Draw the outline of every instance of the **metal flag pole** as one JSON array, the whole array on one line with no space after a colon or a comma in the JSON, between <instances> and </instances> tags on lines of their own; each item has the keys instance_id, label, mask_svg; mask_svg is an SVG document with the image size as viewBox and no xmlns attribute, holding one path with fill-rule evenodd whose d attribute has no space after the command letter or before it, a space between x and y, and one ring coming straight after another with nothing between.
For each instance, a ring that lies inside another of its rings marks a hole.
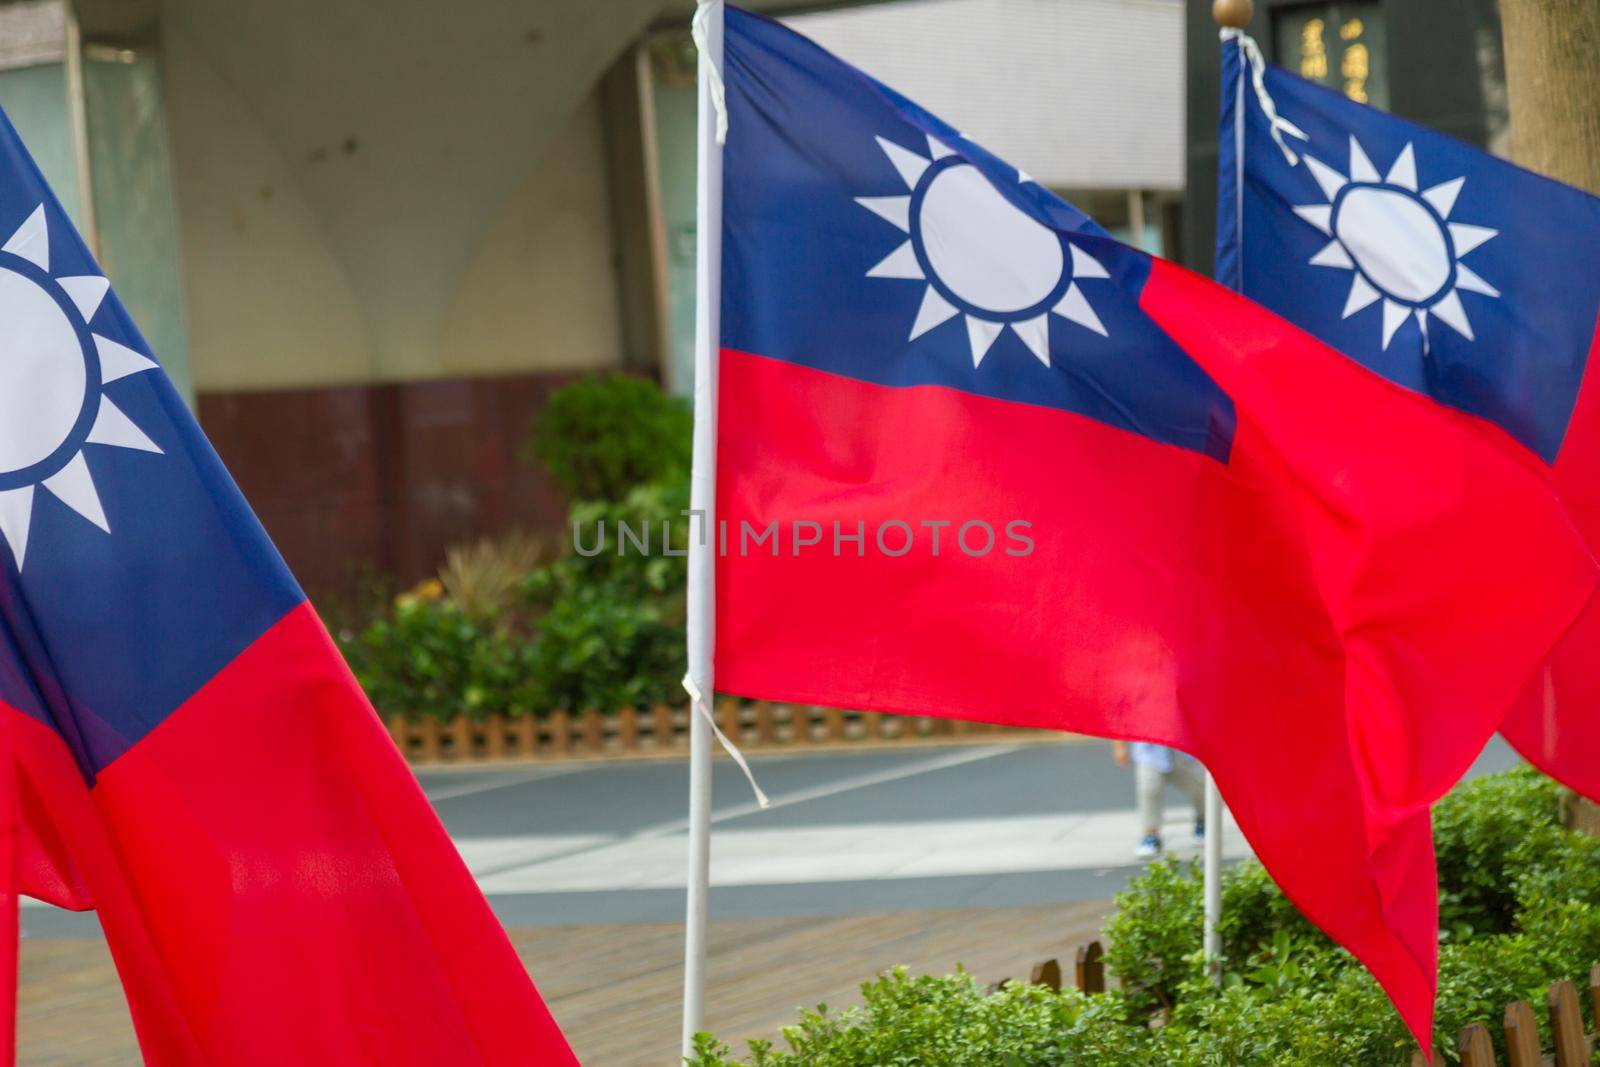
<instances>
[{"instance_id":1,"label":"metal flag pole","mask_svg":"<svg viewBox=\"0 0 1600 1067\"><path fill-rule=\"evenodd\" d=\"M723 51L723 8L721 0L698 0L693 26L698 50L698 137L695 372L690 541L688 550L687 627L688 679L690 691L703 695L695 701L702 704L713 693L717 363L720 332L722 185L722 138L726 123L720 76ZM687 877L682 1042L683 1057L692 1054L695 1034L703 1029L709 882L712 748L712 726L706 715L691 708Z\"/></svg>"},{"instance_id":2,"label":"metal flag pole","mask_svg":"<svg viewBox=\"0 0 1600 1067\"><path fill-rule=\"evenodd\" d=\"M1223 805L1214 777L1208 771L1206 775L1204 805L1205 835L1203 848L1204 854L1204 903L1203 940L1206 965L1215 983L1220 987L1222 979L1220 923L1222 905L1221 882Z\"/></svg>"},{"instance_id":3,"label":"metal flag pole","mask_svg":"<svg viewBox=\"0 0 1600 1067\"><path fill-rule=\"evenodd\" d=\"M1203 848L1203 946L1206 966L1216 984L1221 987L1222 973L1220 924L1222 908L1221 879L1223 821L1223 807L1216 781L1208 769L1206 775L1204 805L1205 838ZM1253 16L1253 0L1213 0L1212 11L1214 19L1223 30L1242 34ZM1236 124L1234 129L1236 157L1242 160L1242 117L1245 104L1242 69L1239 83L1234 90L1237 94L1235 105ZM1225 285L1236 285L1238 280L1218 278Z\"/></svg>"}]
</instances>

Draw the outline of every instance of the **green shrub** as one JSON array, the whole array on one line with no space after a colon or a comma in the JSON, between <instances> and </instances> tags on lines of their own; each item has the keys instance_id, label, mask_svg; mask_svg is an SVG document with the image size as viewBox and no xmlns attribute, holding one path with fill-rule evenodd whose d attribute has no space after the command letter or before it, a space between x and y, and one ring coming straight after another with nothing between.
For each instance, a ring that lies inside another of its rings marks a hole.
<instances>
[{"instance_id":1,"label":"green shrub","mask_svg":"<svg viewBox=\"0 0 1600 1067\"><path fill-rule=\"evenodd\" d=\"M643 707L676 699L684 670L685 650L681 596L674 602L660 599L642 600L622 595L612 586L578 584L558 598L536 624L536 640L530 649L530 662L544 707L577 710L593 708L609 712L624 707Z\"/></svg>"},{"instance_id":2,"label":"green shrub","mask_svg":"<svg viewBox=\"0 0 1600 1067\"><path fill-rule=\"evenodd\" d=\"M1222 991L1197 990L1182 1002L1172 1024L1162 1029L1154 1063L1199 1067L1259 1065L1263 1067L1387 1067L1404 1063L1413 1043L1379 988L1364 971L1342 962L1337 953L1308 947L1292 984L1255 985L1241 980L1231 980Z\"/></svg>"},{"instance_id":3,"label":"green shrub","mask_svg":"<svg viewBox=\"0 0 1600 1067\"><path fill-rule=\"evenodd\" d=\"M1560 821L1561 789L1554 781L1525 766L1507 773L1485 776L1465 783L1435 805L1433 820L1440 886L1440 929L1453 939L1513 931L1516 908L1515 884L1519 873L1540 856L1560 851L1567 834Z\"/></svg>"},{"instance_id":4,"label":"green shrub","mask_svg":"<svg viewBox=\"0 0 1600 1067\"><path fill-rule=\"evenodd\" d=\"M544 465L573 500L620 500L632 487L646 483L687 481L691 457L692 419L690 404L644 379L619 375L583 379L554 392L534 426L527 452Z\"/></svg>"},{"instance_id":5,"label":"green shrub","mask_svg":"<svg viewBox=\"0 0 1600 1067\"><path fill-rule=\"evenodd\" d=\"M1104 929L1110 944L1106 960L1113 973L1120 978L1131 1021L1142 1020L1173 1008L1182 989L1202 975L1202 940L1203 888L1199 869L1170 859L1147 866L1115 899L1116 911Z\"/></svg>"},{"instance_id":6,"label":"green shrub","mask_svg":"<svg viewBox=\"0 0 1600 1067\"><path fill-rule=\"evenodd\" d=\"M663 524L671 536L667 542L675 553L685 550L687 533L687 484L635 486L622 500L581 502L573 506L570 519L585 553L599 547L593 555L573 553L528 576L523 589L530 604L543 611L536 622L532 664L547 705L578 710L593 708L610 711L626 706L641 707L677 699L686 662L685 621L686 559L663 553ZM618 533L624 523L648 545L646 553Z\"/></svg>"},{"instance_id":7,"label":"green shrub","mask_svg":"<svg viewBox=\"0 0 1600 1067\"><path fill-rule=\"evenodd\" d=\"M373 701L383 712L453 716L457 713L613 710L678 700L685 659L685 603L690 416L688 406L640 378L612 377L585 380L556 392L534 431L531 449L574 497L567 526L581 548L546 564L550 546L528 536L514 535L452 548L437 580L424 583L358 634L342 636L342 646Z\"/></svg>"},{"instance_id":8,"label":"green shrub","mask_svg":"<svg viewBox=\"0 0 1600 1067\"><path fill-rule=\"evenodd\" d=\"M1333 945L1309 923L1283 894L1261 864L1247 861L1226 869L1223 876L1221 919L1219 925L1224 957L1235 969L1248 970L1264 963L1263 954L1272 951L1275 944L1281 947L1280 935L1287 936L1291 945L1315 944L1329 949Z\"/></svg>"},{"instance_id":9,"label":"green shrub","mask_svg":"<svg viewBox=\"0 0 1600 1067\"><path fill-rule=\"evenodd\" d=\"M783 1029L784 1051L766 1042L752 1042L748 1060L732 1059L730 1050L709 1035L699 1035L696 1053L688 1062L696 1067L817 1067L1100 1067L1153 1062L1142 1057L1150 1044L1149 1032L1122 1025L1108 1012L1116 997L1086 997L1074 992L1056 994L1042 987L1014 984L986 996L966 972L944 977L909 977L902 967L862 985L864 1005L836 1013L824 1006L801 1012L798 1024Z\"/></svg>"},{"instance_id":10,"label":"green shrub","mask_svg":"<svg viewBox=\"0 0 1600 1067\"><path fill-rule=\"evenodd\" d=\"M663 551L663 524L671 535L666 543L675 554L686 551L690 524L685 514L689 506L688 482L638 485L616 501L584 501L573 504L569 513L569 530L581 551L573 551L550 568L547 578L535 578L529 585L535 595L550 598L565 590L583 584L608 586L619 595L643 599L662 596L682 597L687 586L687 561L684 555L670 555ZM648 552L640 553L635 542L643 540ZM624 525L632 535L621 533Z\"/></svg>"},{"instance_id":11,"label":"green shrub","mask_svg":"<svg viewBox=\"0 0 1600 1067\"><path fill-rule=\"evenodd\" d=\"M342 642L346 656L373 703L386 714L424 715L447 719L463 712L477 717L492 711L515 713L535 710L539 703L538 685L528 659L528 642L501 628L470 616L452 601L427 592L400 597L392 614L375 621L358 636Z\"/></svg>"}]
</instances>

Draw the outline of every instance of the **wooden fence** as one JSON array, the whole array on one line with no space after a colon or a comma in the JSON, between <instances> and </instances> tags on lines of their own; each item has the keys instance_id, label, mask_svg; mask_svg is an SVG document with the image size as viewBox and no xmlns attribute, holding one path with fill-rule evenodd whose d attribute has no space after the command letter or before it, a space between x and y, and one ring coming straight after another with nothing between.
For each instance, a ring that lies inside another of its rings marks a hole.
<instances>
[{"instance_id":1,"label":"wooden fence","mask_svg":"<svg viewBox=\"0 0 1600 1067\"><path fill-rule=\"evenodd\" d=\"M1457 1042L1462 1067L1585 1067L1590 1064L1600 1043L1600 1033L1586 1033L1577 987L1571 980L1553 982L1547 993L1552 1054L1546 1056L1535 1012L1527 1001L1515 1001L1506 1007L1503 1018L1503 1033L1508 1058L1503 1062L1497 1059L1491 1030L1485 1023L1474 1023L1460 1030ZM1099 941L1092 941L1076 950L1073 983L1079 991L1091 994L1105 992L1106 982L1103 947ZM1041 984L1059 992L1063 986L1063 972L1060 962L1055 957L1038 963L1031 969L1030 984ZM1600 1020L1600 963L1590 970L1588 994L1595 1019ZM1427 1058L1419 1048L1408 1060L1410 1067L1428 1067ZM1013 980L1004 978L988 988L993 993ZM1443 1062L1437 1051L1433 1063Z\"/></svg>"},{"instance_id":2,"label":"wooden fence","mask_svg":"<svg viewBox=\"0 0 1600 1067\"><path fill-rule=\"evenodd\" d=\"M389 716L387 722L394 740L408 760L417 763L644 756L670 754L688 750L689 709L664 706L642 711L630 707L607 715L592 709L576 715L560 709L541 716L492 714L476 718L461 715L447 721L432 717ZM718 727L742 749L752 750L860 743L928 743L971 737L1048 738L1051 732L939 718L898 716L878 713L759 702L745 703L729 699L716 702Z\"/></svg>"},{"instance_id":3,"label":"wooden fence","mask_svg":"<svg viewBox=\"0 0 1600 1067\"><path fill-rule=\"evenodd\" d=\"M1586 1033L1576 985L1570 979L1552 983L1547 993L1553 1055L1545 1056L1536 1016L1528 1001L1516 1001L1506 1007L1502 1022L1507 1055L1506 1067L1580 1067L1591 1063L1598 1036ZM1459 1033L1457 1041L1463 1067L1499 1067L1489 1026L1474 1022ZM1600 964L1590 971L1588 993L1596 1018L1600 1020ZM1426 1059L1419 1050L1411 1059L1412 1067L1425 1067Z\"/></svg>"},{"instance_id":4,"label":"wooden fence","mask_svg":"<svg viewBox=\"0 0 1600 1067\"><path fill-rule=\"evenodd\" d=\"M1105 992L1106 982L1103 945L1096 939L1076 949L1074 962L1073 983L1075 988L1086 994L1096 994ZM1064 975L1059 961L1051 957L1033 966L1028 984L1044 985L1057 992L1063 988ZM988 988L991 992L996 991L1014 981L1005 977Z\"/></svg>"}]
</instances>

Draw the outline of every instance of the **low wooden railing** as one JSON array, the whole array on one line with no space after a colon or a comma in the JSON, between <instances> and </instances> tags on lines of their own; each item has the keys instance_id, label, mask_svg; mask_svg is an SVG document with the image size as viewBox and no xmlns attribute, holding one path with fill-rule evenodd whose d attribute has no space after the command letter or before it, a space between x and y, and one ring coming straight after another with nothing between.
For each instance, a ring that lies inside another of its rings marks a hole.
<instances>
[{"instance_id":1,"label":"low wooden railing","mask_svg":"<svg viewBox=\"0 0 1600 1067\"><path fill-rule=\"evenodd\" d=\"M1073 982L1076 989L1085 994L1098 994L1106 991L1106 982L1103 945L1096 939L1077 948L1074 961ZM1057 958L1050 958L1035 964L1031 970L1028 984L1044 985L1057 992L1063 988L1063 971ZM1015 980L1005 977L989 987L990 992L999 990Z\"/></svg>"},{"instance_id":2,"label":"low wooden railing","mask_svg":"<svg viewBox=\"0 0 1600 1067\"><path fill-rule=\"evenodd\" d=\"M1591 1063L1599 1035L1586 1034L1577 986L1571 980L1560 980L1548 987L1547 998L1553 1055L1543 1055L1543 1044L1534 1010L1527 1001L1515 1001L1506 1007L1503 1018L1503 1031L1507 1053L1506 1067L1580 1067ZM1463 1067L1499 1067L1490 1030L1484 1023L1474 1023L1460 1030L1457 1041ZM1600 1019L1600 964L1590 971L1588 993L1596 1017ZM1413 1067L1425 1066L1426 1059L1420 1050L1411 1059Z\"/></svg>"},{"instance_id":3,"label":"low wooden railing","mask_svg":"<svg viewBox=\"0 0 1600 1067\"><path fill-rule=\"evenodd\" d=\"M1506 1007L1502 1021L1507 1057L1503 1065L1497 1058L1490 1026L1476 1022L1462 1029L1456 1038L1462 1067L1587 1067L1600 1047L1600 1034L1586 1033L1577 986L1571 980L1559 980L1549 987L1547 997L1553 1053L1546 1056L1535 1012L1527 1001L1514 1001ZM1102 943L1093 940L1076 951L1074 983L1079 991L1091 994L1105 992L1106 982ZM1056 958L1043 960L1032 967L1030 981L1060 991L1063 983L1062 967ZM1600 1020L1600 963L1590 970L1588 994L1595 1019ZM1410 1067L1427 1067L1427 1058L1419 1048L1409 1058ZM1013 980L1004 979L989 987L992 993ZM1434 1064L1444 1062L1436 1051Z\"/></svg>"},{"instance_id":4,"label":"low wooden railing","mask_svg":"<svg viewBox=\"0 0 1600 1067\"><path fill-rule=\"evenodd\" d=\"M626 708L608 715L592 709L575 715L561 709L541 716L492 714L475 718L462 715L447 721L432 717L388 716L391 735L407 759L416 763L643 756L671 754L688 750L689 709L661 706L646 710ZM851 744L946 742L958 738L1004 736L1014 739L1047 739L1051 732L940 718L900 716L879 713L760 702L746 703L729 699L716 702L718 727L744 750Z\"/></svg>"}]
</instances>

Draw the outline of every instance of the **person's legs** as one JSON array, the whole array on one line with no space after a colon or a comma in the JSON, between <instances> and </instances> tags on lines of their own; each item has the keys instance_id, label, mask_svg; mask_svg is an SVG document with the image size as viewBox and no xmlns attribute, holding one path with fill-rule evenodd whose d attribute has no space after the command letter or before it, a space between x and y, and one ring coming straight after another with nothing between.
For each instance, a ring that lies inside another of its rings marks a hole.
<instances>
[{"instance_id":1,"label":"person's legs","mask_svg":"<svg viewBox=\"0 0 1600 1067\"><path fill-rule=\"evenodd\" d=\"M1197 760L1178 755L1174 759L1171 777L1174 784L1193 805L1197 824L1204 821L1205 788L1206 770Z\"/></svg>"},{"instance_id":2,"label":"person's legs","mask_svg":"<svg viewBox=\"0 0 1600 1067\"><path fill-rule=\"evenodd\" d=\"M1135 777L1137 809L1143 835L1136 853L1141 858L1153 858L1160 853L1161 845L1159 834L1162 820L1163 797L1166 775L1159 769L1142 764L1135 764Z\"/></svg>"},{"instance_id":3,"label":"person's legs","mask_svg":"<svg viewBox=\"0 0 1600 1067\"><path fill-rule=\"evenodd\" d=\"M1180 755L1174 761L1172 776L1173 782L1190 801L1194 809L1194 835L1197 840L1203 839L1206 830L1205 817L1206 770L1198 761Z\"/></svg>"}]
</instances>

